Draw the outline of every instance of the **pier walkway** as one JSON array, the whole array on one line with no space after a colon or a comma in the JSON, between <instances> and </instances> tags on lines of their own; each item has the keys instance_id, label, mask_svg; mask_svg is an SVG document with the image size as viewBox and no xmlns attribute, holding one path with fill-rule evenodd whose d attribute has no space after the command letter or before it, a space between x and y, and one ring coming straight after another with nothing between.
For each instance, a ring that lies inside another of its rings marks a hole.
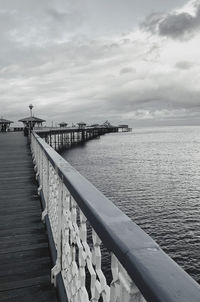
<instances>
[{"instance_id":1,"label":"pier walkway","mask_svg":"<svg viewBox=\"0 0 200 302\"><path fill-rule=\"evenodd\" d=\"M50 278L50 271L52 267L49 251L47 235L44 224L41 221L41 210L40 201L37 194L37 185L35 179L30 149L27 143L27 138L24 137L22 133L0 133L0 301L3 302L13 301L18 302L28 301L41 302L45 301L52 302L57 301L55 288L51 285Z\"/></svg>"}]
</instances>

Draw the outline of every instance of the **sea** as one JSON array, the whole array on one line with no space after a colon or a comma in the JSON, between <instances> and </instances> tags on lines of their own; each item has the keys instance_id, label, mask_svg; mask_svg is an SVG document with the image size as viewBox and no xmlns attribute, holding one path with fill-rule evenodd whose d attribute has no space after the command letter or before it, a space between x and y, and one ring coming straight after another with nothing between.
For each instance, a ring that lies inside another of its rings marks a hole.
<instances>
[{"instance_id":1,"label":"sea","mask_svg":"<svg viewBox=\"0 0 200 302\"><path fill-rule=\"evenodd\" d=\"M65 151L62 156L84 176L96 186L107 197L124 212L157 242L168 255L172 258L200 284L200 127L192 126L185 127L133 128L132 132L108 134L74 147Z\"/></svg>"}]
</instances>

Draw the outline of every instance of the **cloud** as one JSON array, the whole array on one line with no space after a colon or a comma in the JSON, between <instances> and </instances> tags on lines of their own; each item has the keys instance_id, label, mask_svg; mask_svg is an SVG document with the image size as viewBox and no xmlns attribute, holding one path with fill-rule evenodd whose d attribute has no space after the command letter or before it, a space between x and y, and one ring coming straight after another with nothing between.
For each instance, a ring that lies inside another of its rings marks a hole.
<instances>
[{"instance_id":1,"label":"cloud","mask_svg":"<svg viewBox=\"0 0 200 302\"><path fill-rule=\"evenodd\" d=\"M199 1L193 1L189 3L193 6L194 13L189 12L185 11L174 11L170 13L154 13L148 16L141 25L142 28L153 33L159 34L160 36L169 37L173 39L185 40L193 37L196 32L199 32L200 28L200 5Z\"/></svg>"},{"instance_id":2,"label":"cloud","mask_svg":"<svg viewBox=\"0 0 200 302\"><path fill-rule=\"evenodd\" d=\"M51 28L53 22L55 27L56 26L65 31L72 31L77 29L83 24L84 20L84 15L76 8L72 6L69 6L71 7L67 7L63 12L63 9L58 9L54 7L51 7L47 8L46 13L48 17L50 17L48 24Z\"/></svg>"},{"instance_id":3,"label":"cloud","mask_svg":"<svg viewBox=\"0 0 200 302\"><path fill-rule=\"evenodd\" d=\"M181 38L186 39L192 37L195 32L200 29L200 14L198 9L197 12L195 16L194 17L188 13L173 14L166 16L166 18L159 23L159 34L163 36L167 36L175 39L177 38Z\"/></svg>"},{"instance_id":4,"label":"cloud","mask_svg":"<svg viewBox=\"0 0 200 302\"><path fill-rule=\"evenodd\" d=\"M10 0L4 1L0 0L2 7L0 11L0 24L3 29L0 33L1 48L0 55L0 114L16 121L29 113L28 105L33 102L35 115L45 119L50 124L52 120L57 121L76 122L83 119L87 122L101 122L107 119L114 123L121 123L126 121L131 124L140 120L142 124L152 121L160 120L179 119L192 121L195 115L200 117L199 101L200 97L200 90L198 85L200 72L199 43L197 38L181 42L177 39L164 39L158 32L158 25L173 13L154 14L145 19L146 25L152 34L138 27L133 27L133 21L131 15L124 33L124 27L111 19L106 11L107 25L100 30L95 27L93 11L90 11L89 0L84 1L52 0L45 0L37 4L32 0ZM94 9L101 5L101 13L98 18L100 26L105 19L106 0L102 2L92 0ZM121 14L121 1L114 8L118 9L117 16ZM186 12L195 18L198 6L193 12ZM133 6L133 1L129 0L129 8ZM116 1L112 0L109 5L114 5Z\"/></svg>"},{"instance_id":5,"label":"cloud","mask_svg":"<svg viewBox=\"0 0 200 302\"><path fill-rule=\"evenodd\" d=\"M90 40L74 39L67 43L59 44L52 44L49 49L31 48L31 57L28 56L28 50L21 50L18 62L0 68L0 76L1 108L5 108L3 115L15 120L27 115L29 103L34 103L35 115L45 118L49 124L53 120L58 122L63 120L70 123L85 119L86 122L100 122L108 119L117 124L125 120L132 125L136 121L144 124L151 120L166 121L176 116L184 122L187 118L193 120L193 112L200 116L200 110L199 106L200 92L195 83L198 79L198 75L192 73L192 69L188 69L188 73L182 73L180 67L187 67L192 60L184 61L184 54L179 53L183 45L176 49L176 53L172 52L170 59L168 48L172 44L155 47L155 43L160 42L143 35L141 41L135 39L135 35L128 34L130 40L135 42L131 46L120 42L122 37L115 38ZM146 56L149 50L157 52L159 48L160 55L156 61L146 61ZM191 60L198 58L198 49L196 54L191 54ZM118 47L110 47L114 42ZM9 115L12 111L16 116ZM177 65L177 69L171 68ZM194 49L192 45L188 48Z\"/></svg>"},{"instance_id":6,"label":"cloud","mask_svg":"<svg viewBox=\"0 0 200 302\"><path fill-rule=\"evenodd\" d=\"M175 67L180 69L187 70L193 67L194 65L194 63L192 62L184 61L180 61L176 63L175 66Z\"/></svg>"},{"instance_id":7,"label":"cloud","mask_svg":"<svg viewBox=\"0 0 200 302\"><path fill-rule=\"evenodd\" d=\"M135 73L136 71L137 70L131 67L123 67L120 71L120 73L121 75L129 73Z\"/></svg>"},{"instance_id":8,"label":"cloud","mask_svg":"<svg viewBox=\"0 0 200 302\"><path fill-rule=\"evenodd\" d=\"M156 13L152 13L146 17L144 21L140 23L141 28L153 33L157 33L157 30L158 32L160 22L166 18L166 14Z\"/></svg>"}]
</instances>

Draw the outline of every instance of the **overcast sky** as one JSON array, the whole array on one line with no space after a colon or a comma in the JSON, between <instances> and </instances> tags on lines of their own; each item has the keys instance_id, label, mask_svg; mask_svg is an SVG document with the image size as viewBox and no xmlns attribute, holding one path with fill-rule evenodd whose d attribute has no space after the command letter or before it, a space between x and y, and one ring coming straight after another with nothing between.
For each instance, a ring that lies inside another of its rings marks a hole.
<instances>
[{"instance_id":1,"label":"overcast sky","mask_svg":"<svg viewBox=\"0 0 200 302\"><path fill-rule=\"evenodd\" d=\"M102 122L108 119L113 123L128 123L132 126L143 125L177 125L200 124L200 1L168 0L43 0L39 1L31 0L0 0L0 115L4 117L15 121L29 115L28 106L31 102L34 106L34 115L46 119L48 123L65 121L70 123L79 121L94 122Z\"/></svg>"}]
</instances>

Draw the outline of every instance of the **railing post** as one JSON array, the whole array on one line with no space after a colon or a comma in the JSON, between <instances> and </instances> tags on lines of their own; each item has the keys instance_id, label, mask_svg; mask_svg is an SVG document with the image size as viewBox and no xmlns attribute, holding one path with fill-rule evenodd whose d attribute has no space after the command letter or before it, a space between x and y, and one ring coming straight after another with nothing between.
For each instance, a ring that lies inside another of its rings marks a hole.
<instances>
[{"instance_id":1,"label":"railing post","mask_svg":"<svg viewBox=\"0 0 200 302\"><path fill-rule=\"evenodd\" d=\"M62 179L59 178L59 185L57 189L58 191L59 189L58 200L58 207L57 212L58 218L58 222L57 229L58 227L57 234L57 240L56 244L57 250L57 258L55 266L52 268L51 273L51 281L56 287L56 276L61 272L62 262L62 233L63 215L63 183Z\"/></svg>"},{"instance_id":2,"label":"railing post","mask_svg":"<svg viewBox=\"0 0 200 302\"><path fill-rule=\"evenodd\" d=\"M113 302L122 302L120 301L127 302L146 302L146 301L139 290L134 283L124 268L114 254L112 252L111 261L111 267L113 279L110 289L111 294L110 295L110 301Z\"/></svg>"},{"instance_id":3,"label":"railing post","mask_svg":"<svg viewBox=\"0 0 200 302\"><path fill-rule=\"evenodd\" d=\"M44 185L44 156L45 156L41 149L39 149L39 170L37 174L38 174L39 182L40 180L38 190L38 194L39 196L41 192Z\"/></svg>"},{"instance_id":4,"label":"railing post","mask_svg":"<svg viewBox=\"0 0 200 302\"><path fill-rule=\"evenodd\" d=\"M44 159L45 164L46 168L45 166L45 177L43 187L43 193L44 197L45 207L43 210L41 218L44 223L45 219L45 218L48 213L49 201L49 188L50 184L49 177L49 162L47 158Z\"/></svg>"}]
</instances>

